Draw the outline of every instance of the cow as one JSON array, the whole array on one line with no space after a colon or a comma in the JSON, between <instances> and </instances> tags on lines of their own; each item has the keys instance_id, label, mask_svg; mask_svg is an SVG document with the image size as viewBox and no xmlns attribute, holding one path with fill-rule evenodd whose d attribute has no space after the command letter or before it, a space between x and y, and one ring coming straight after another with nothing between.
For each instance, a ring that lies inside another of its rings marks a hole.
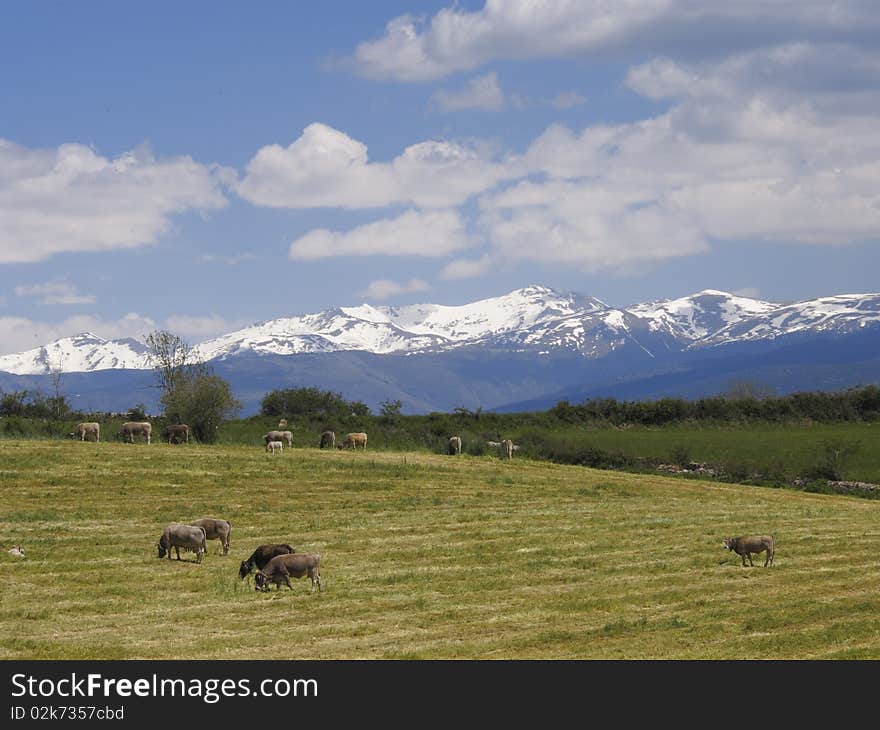
<instances>
[{"instance_id":1,"label":"cow","mask_svg":"<svg viewBox=\"0 0 880 730\"><path fill-rule=\"evenodd\" d=\"M367 445L367 434L363 432L354 432L347 434L340 448L351 448L355 450L360 446L365 452Z\"/></svg>"},{"instance_id":2,"label":"cow","mask_svg":"<svg viewBox=\"0 0 880 730\"><path fill-rule=\"evenodd\" d=\"M288 446L292 446L292 431L282 431L274 430L266 433L263 437L264 440L267 444L271 441L286 441Z\"/></svg>"},{"instance_id":3,"label":"cow","mask_svg":"<svg viewBox=\"0 0 880 730\"><path fill-rule=\"evenodd\" d=\"M180 424L178 425L168 425L163 431L163 435L167 442L174 444L189 443L190 427L185 424Z\"/></svg>"},{"instance_id":4,"label":"cow","mask_svg":"<svg viewBox=\"0 0 880 730\"><path fill-rule=\"evenodd\" d=\"M79 438L83 443L86 439L86 437L94 437L95 442L100 442L100 424L96 422L84 422L77 425L72 433L68 434L68 438Z\"/></svg>"},{"instance_id":5,"label":"cow","mask_svg":"<svg viewBox=\"0 0 880 730\"><path fill-rule=\"evenodd\" d=\"M328 448L334 448L336 444L336 440L335 431L328 430L321 433L319 445L321 449Z\"/></svg>"},{"instance_id":6,"label":"cow","mask_svg":"<svg viewBox=\"0 0 880 730\"><path fill-rule=\"evenodd\" d=\"M280 429L288 426L288 422L287 420L283 418L279 420L278 425L277 427Z\"/></svg>"},{"instance_id":7,"label":"cow","mask_svg":"<svg viewBox=\"0 0 880 730\"><path fill-rule=\"evenodd\" d=\"M311 580L311 592L313 592L316 584L320 592L322 589L319 568L321 557L319 553L295 553L273 557L262 570L258 570L255 575L255 591L268 591L270 582L276 583L276 590L280 590L280 586L282 582L291 590L290 576L298 578L308 575Z\"/></svg>"},{"instance_id":8,"label":"cow","mask_svg":"<svg viewBox=\"0 0 880 730\"><path fill-rule=\"evenodd\" d=\"M151 444L151 435L152 427L149 422L127 422L123 424L120 433L123 440L134 444L134 436L145 437L147 444Z\"/></svg>"},{"instance_id":9,"label":"cow","mask_svg":"<svg viewBox=\"0 0 880 730\"><path fill-rule=\"evenodd\" d=\"M220 540L223 550L224 555L228 554L232 526L230 522L226 520L213 518L202 518L189 523L193 526L197 526L202 527L205 531L207 540L211 540L215 539Z\"/></svg>"},{"instance_id":10,"label":"cow","mask_svg":"<svg viewBox=\"0 0 880 730\"><path fill-rule=\"evenodd\" d=\"M773 563L775 551L775 541L773 536L769 535L754 535L750 536L745 536L725 538L722 543L724 547L740 555L742 559L742 566L746 568L746 558L748 558L749 565L754 566L751 555L760 553L766 551L765 567Z\"/></svg>"},{"instance_id":11,"label":"cow","mask_svg":"<svg viewBox=\"0 0 880 730\"><path fill-rule=\"evenodd\" d=\"M449 438L448 445L448 455L460 455L462 447L462 439L458 436L453 436Z\"/></svg>"},{"instance_id":12,"label":"cow","mask_svg":"<svg viewBox=\"0 0 880 730\"><path fill-rule=\"evenodd\" d=\"M23 558L25 557L25 553L21 545L14 545L8 552L11 556Z\"/></svg>"},{"instance_id":13,"label":"cow","mask_svg":"<svg viewBox=\"0 0 880 730\"><path fill-rule=\"evenodd\" d=\"M250 557L245 561L241 561L239 575L240 579L244 579L255 569L262 570L275 556L295 553L295 549L288 544L262 544L256 548Z\"/></svg>"},{"instance_id":14,"label":"cow","mask_svg":"<svg viewBox=\"0 0 880 730\"><path fill-rule=\"evenodd\" d=\"M206 533L203 527L172 523L168 525L163 532L157 545L159 558L167 557L171 560L171 547L175 549L177 556L177 560L180 560L180 548L193 551L197 556L197 562L201 564L203 555L206 551Z\"/></svg>"},{"instance_id":15,"label":"cow","mask_svg":"<svg viewBox=\"0 0 880 730\"><path fill-rule=\"evenodd\" d=\"M506 439L501 442L501 448L503 456L508 459L512 459L514 448L513 442L509 439Z\"/></svg>"},{"instance_id":16,"label":"cow","mask_svg":"<svg viewBox=\"0 0 880 730\"><path fill-rule=\"evenodd\" d=\"M266 444L266 449L267 453L275 454L276 452L283 453L283 443L280 441L268 441Z\"/></svg>"}]
</instances>

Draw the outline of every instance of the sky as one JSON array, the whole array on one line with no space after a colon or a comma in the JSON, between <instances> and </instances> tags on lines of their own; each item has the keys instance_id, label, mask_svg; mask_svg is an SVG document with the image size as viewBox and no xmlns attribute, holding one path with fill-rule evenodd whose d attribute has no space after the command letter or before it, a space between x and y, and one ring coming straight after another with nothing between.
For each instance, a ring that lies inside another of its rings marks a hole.
<instances>
[{"instance_id":1,"label":"sky","mask_svg":"<svg viewBox=\"0 0 880 730\"><path fill-rule=\"evenodd\" d=\"M258 321L358 304L465 303L534 284L587 294L619 307L713 288L782 303L835 294L880 291L880 6L870 0L710 3L693 0L505 0L445 2L57 2L11 0L0 5L0 354L17 352L86 330L107 338L136 337L164 328L194 343Z\"/></svg>"}]
</instances>

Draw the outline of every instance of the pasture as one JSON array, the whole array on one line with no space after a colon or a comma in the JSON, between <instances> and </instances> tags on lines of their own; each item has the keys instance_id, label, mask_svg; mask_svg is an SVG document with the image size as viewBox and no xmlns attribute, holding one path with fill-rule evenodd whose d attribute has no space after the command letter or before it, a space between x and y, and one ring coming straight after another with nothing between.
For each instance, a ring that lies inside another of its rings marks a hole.
<instances>
[{"instance_id":1,"label":"pasture","mask_svg":"<svg viewBox=\"0 0 880 730\"><path fill-rule=\"evenodd\" d=\"M528 460L397 452L353 453L294 447L275 457L252 445L186 446L0 440L0 659L248 658L252 659L445 658L581 659L594 658L880 658L880 502L858 498L594 470ZM261 542L289 542L299 551L321 552L324 592L309 594L308 580L294 581L294 591L258 593L237 578L238 564ZM233 526L229 556L212 540L203 563L159 560L154 546L165 524L208 516L228 518ZM739 557L721 547L723 537L755 532L776 535L775 566L742 568ZM23 544L28 557L16 560L5 551L15 543Z\"/></svg>"}]
</instances>

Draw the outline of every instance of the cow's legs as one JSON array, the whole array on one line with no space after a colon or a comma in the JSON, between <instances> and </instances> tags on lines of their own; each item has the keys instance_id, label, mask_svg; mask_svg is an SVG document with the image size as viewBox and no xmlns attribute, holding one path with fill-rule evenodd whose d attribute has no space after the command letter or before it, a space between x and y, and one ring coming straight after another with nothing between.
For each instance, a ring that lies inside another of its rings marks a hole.
<instances>
[{"instance_id":1,"label":"cow's legs","mask_svg":"<svg viewBox=\"0 0 880 730\"><path fill-rule=\"evenodd\" d=\"M175 549L178 562L179 561L181 560L179 550L179 546L175 546Z\"/></svg>"}]
</instances>

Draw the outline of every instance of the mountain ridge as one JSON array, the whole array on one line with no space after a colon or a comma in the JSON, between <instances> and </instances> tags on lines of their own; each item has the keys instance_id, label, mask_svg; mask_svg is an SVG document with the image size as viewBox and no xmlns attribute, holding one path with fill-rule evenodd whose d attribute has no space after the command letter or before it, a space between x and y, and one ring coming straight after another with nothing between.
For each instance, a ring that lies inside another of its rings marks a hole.
<instances>
[{"instance_id":1,"label":"mountain ridge","mask_svg":"<svg viewBox=\"0 0 880 730\"><path fill-rule=\"evenodd\" d=\"M441 353L473 348L531 352L542 357L568 351L586 359L602 358L623 348L640 348L655 359L674 353L741 342L771 341L793 335L849 333L880 325L880 294L842 294L787 304L772 303L708 288L679 298L651 301L617 309L589 296L532 284L505 294L460 305L417 304L401 306L342 306L315 313L270 319L196 344L193 351L205 362L218 362L245 355L294 356L309 353L364 352L376 355ZM16 375L37 375L55 372L92 372L109 369L143 370L151 368L147 346L133 339L107 340L91 332L69 336L27 351L0 356L0 371Z\"/></svg>"}]
</instances>

